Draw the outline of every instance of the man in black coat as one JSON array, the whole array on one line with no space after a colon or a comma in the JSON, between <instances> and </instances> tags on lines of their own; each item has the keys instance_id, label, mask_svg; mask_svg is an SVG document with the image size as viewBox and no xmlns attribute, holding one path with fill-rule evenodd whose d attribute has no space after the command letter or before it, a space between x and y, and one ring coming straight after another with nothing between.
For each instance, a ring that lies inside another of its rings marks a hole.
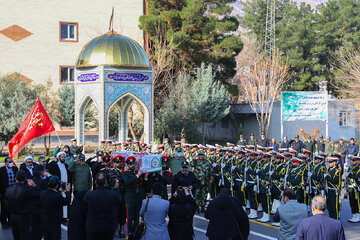
<instances>
[{"instance_id":1,"label":"man in black coat","mask_svg":"<svg viewBox=\"0 0 360 240\"><path fill-rule=\"evenodd\" d=\"M31 213L30 218L31 216L31 240L41 240L42 236L43 236L42 232L41 219L41 204L39 199L36 199L32 201ZM40 193L41 192L47 189L49 180L47 176L49 175L48 173L44 171L44 169L43 165L39 164L38 164L34 167L33 172L33 176L32 180L36 185L39 189Z\"/></svg>"},{"instance_id":2,"label":"man in black coat","mask_svg":"<svg viewBox=\"0 0 360 240\"><path fill-rule=\"evenodd\" d=\"M290 147L295 150L298 152L296 153L300 153L302 152L303 144L303 143L300 139L299 141L299 136L297 135L293 138L295 139L290 140Z\"/></svg>"},{"instance_id":3,"label":"man in black coat","mask_svg":"<svg viewBox=\"0 0 360 240\"><path fill-rule=\"evenodd\" d=\"M261 132L261 136L259 140L258 141L258 145L262 146L263 147L267 147L269 146L269 142L267 138L265 137L265 133L263 132Z\"/></svg>"},{"instance_id":4,"label":"man in black coat","mask_svg":"<svg viewBox=\"0 0 360 240\"><path fill-rule=\"evenodd\" d=\"M205 218L210 220L209 222L206 234L209 238L209 240L222 239L247 239L248 234L246 235L249 231L248 223L243 225L243 222L239 222L239 220L246 219L242 216L244 215L241 211L242 208L237 205L230 195L226 190L222 189L218 197L211 201L205 213Z\"/></svg>"},{"instance_id":5,"label":"man in black coat","mask_svg":"<svg viewBox=\"0 0 360 240\"><path fill-rule=\"evenodd\" d=\"M41 193L40 199L41 207L41 215L42 227L45 240L61 240L61 223L63 215L63 206L70 204L71 199L70 190L70 184L66 184L65 189L60 188L60 179L56 176L51 176L49 180L49 188ZM63 197L60 191L65 191L65 197Z\"/></svg>"},{"instance_id":6,"label":"man in black coat","mask_svg":"<svg viewBox=\"0 0 360 240\"><path fill-rule=\"evenodd\" d=\"M88 206L88 210L86 224L87 240L113 240L117 223L117 219L116 214L117 207L121 202L121 197L119 192L111 189L106 186L107 181L105 173L100 172L96 176L95 182L97 186L96 190L86 193L86 194L83 200Z\"/></svg>"},{"instance_id":7,"label":"man in black coat","mask_svg":"<svg viewBox=\"0 0 360 240\"><path fill-rule=\"evenodd\" d=\"M14 240L19 240L30 239L30 218L31 204L33 200L39 198L40 193L37 189L33 189L37 186L30 180L27 181L25 172L23 170L19 170L16 174L16 183L8 188L6 191L6 197L9 203L9 210L11 214L11 224L13 236Z\"/></svg>"},{"instance_id":8,"label":"man in black coat","mask_svg":"<svg viewBox=\"0 0 360 240\"><path fill-rule=\"evenodd\" d=\"M26 174L27 179L31 179L33 178L33 174L34 168L37 164L34 161L33 157L31 156L26 156L24 160L24 163L20 164L20 169L24 171Z\"/></svg>"},{"instance_id":9,"label":"man in black coat","mask_svg":"<svg viewBox=\"0 0 360 240\"><path fill-rule=\"evenodd\" d=\"M1 209L0 218L2 226L3 229L8 228L10 224L10 213L8 207L8 203L5 196L6 189L11 186L15 184L15 177L18 170L19 169L15 166L11 157L6 157L4 162L5 166L1 167L0 170L0 191Z\"/></svg>"},{"instance_id":10,"label":"man in black coat","mask_svg":"<svg viewBox=\"0 0 360 240\"><path fill-rule=\"evenodd\" d=\"M190 171L189 170L189 164L187 161L183 161L181 164L182 168L180 172L179 172L175 175L171 189L172 195L178 188L179 187L187 187L190 191L191 189L191 193L194 197L196 191L199 186L199 182L194 173Z\"/></svg>"}]
</instances>

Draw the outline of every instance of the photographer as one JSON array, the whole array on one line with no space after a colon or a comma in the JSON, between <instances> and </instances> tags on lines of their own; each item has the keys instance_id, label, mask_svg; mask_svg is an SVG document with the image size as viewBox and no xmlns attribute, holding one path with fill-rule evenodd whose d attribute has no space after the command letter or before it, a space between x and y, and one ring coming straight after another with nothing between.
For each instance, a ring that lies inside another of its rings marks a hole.
<instances>
[{"instance_id":1,"label":"photographer","mask_svg":"<svg viewBox=\"0 0 360 240\"><path fill-rule=\"evenodd\" d=\"M193 217L195 213L197 208L195 199L190 196L189 190L185 187L178 187L177 191L174 194L170 199L170 205L168 213L169 219L168 227L170 238L172 240L192 240L194 236L193 225Z\"/></svg>"},{"instance_id":2,"label":"photographer","mask_svg":"<svg viewBox=\"0 0 360 240\"><path fill-rule=\"evenodd\" d=\"M41 193L40 199L41 207L41 214L43 230L44 238L46 240L50 239L59 240L61 239L61 223L63 215L62 207L70 204L71 199L70 192L70 184L68 183L60 188L61 183L59 177L55 176L51 176L49 180L49 188ZM65 197L62 196L61 192L65 192Z\"/></svg>"}]
</instances>

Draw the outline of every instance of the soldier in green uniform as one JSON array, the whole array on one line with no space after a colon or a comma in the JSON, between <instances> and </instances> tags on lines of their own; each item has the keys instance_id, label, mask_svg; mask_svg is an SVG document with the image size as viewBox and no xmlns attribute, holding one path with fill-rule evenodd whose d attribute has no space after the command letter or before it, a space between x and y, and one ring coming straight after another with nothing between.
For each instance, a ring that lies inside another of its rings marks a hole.
<instances>
[{"instance_id":1,"label":"soldier in green uniform","mask_svg":"<svg viewBox=\"0 0 360 240\"><path fill-rule=\"evenodd\" d=\"M351 160L352 160L352 164L348 172L346 177L347 179L347 189L346 189L349 195L349 200L352 214L352 218L347 220L350 222L355 223L360 222L360 198L359 194L360 190L360 157L356 156L353 156Z\"/></svg>"},{"instance_id":2,"label":"soldier in green uniform","mask_svg":"<svg viewBox=\"0 0 360 240\"><path fill-rule=\"evenodd\" d=\"M315 152L315 141L311 139L311 136L310 135L308 136L306 141L304 141L303 145L303 149L305 149L311 152L311 154Z\"/></svg>"},{"instance_id":3,"label":"soldier in green uniform","mask_svg":"<svg viewBox=\"0 0 360 240\"><path fill-rule=\"evenodd\" d=\"M252 132L250 135L250 138L247 142L248 145L251 145L256 146L257 144L257 140L256 140L254 135Z\"/></svg>"},{"instance_id":4,"label":"soldier in green uniform","mask_svg":"<svg viewBox=\"0 0 360 240\"><path fill-rule=\"evenodd\" d=\"M113 151L112 141L110 140L106 140L106 151L105 152L109 154Z\"/></svg>"},{"instance_id":5,"label":"soldier in green uniform","mask_svg":"<svg viewBox=\"0 0 360 240\"><path fill-rule=\"evenodd\" d=\"M166 155L170 156L172 154L172 150L171 146L169 142L169 139L167 138L165 138L163 143L164 147L164 152L165 150Z\"/></svg>"},{"instance_id":6,"label":"soldier in green uniform","mask_svg":"<svg viewBox=\"0 0 360 240\"><path fill-rule=\"evenodd\" d=\"M270 162L271 156L271 155L267 153L266 152L263 156L263 163L261 166L259 173L258 173L260 181L259 188L259 198L261 205L262 203L263 211L263 217L257 221L264 222L269 222L270 220L270 211L271 185L271 180L270 171L273 171L273 167L271 161Z\"/></svg>"},{"instance_id":7,"label":"soldier in green uniform","mask_svg":"<svg viewBox=\"0 0 360 240\"><path fill-rule=\"evenodd\" d=\"M171 158L170 163L170 168L174 175L181 171L181 163L184 161L186 161L185 157L183 155L182 150L181 148L177 148L176 150L175 148L175 155Z\"/></svg>"},{"instance_id":8,"label":"soldier in green uniform","mask_svg":"<svg viewBox=\"0 0 360 240\"><path fill-rule=\"evenodd\" d=\"M83 150L83 145L80 146L80 148L77 144L77 140L75 137L74 139L70 139L70 140L72 143L70 147L70 152L75 155L76 155L82 152Z\"/></svg>"},{"instance_id":9,"label":"soldier in green uniform","mask_svg":"<svg viewBox=\"0 0 360 240\"><path fill-rule=\"evenodd\" d=\"M205 207L207 198L208 190L208 186L210 181L211 171L211 167L207 160L205 158L205 151L203 150L199 150L198 155L193 161L194 163L194 173L199 182L199 187L196 192L195 195L195 199L199 208L199 212L204 213L205 211Z\"/></svg>"},{"instance_id":10,"label":"soldier in green uniform","mask_svg":"<svg viewBox=\"0 0 360 240\"><path fill-rule=\"evenodd\" d=\"M130 237L134 233L137 226L139 222L139 213L141 206L143 197L140 184L140 179L139 179L142 174L142 170L140 168L138 172L135 172L136 161L135 157L131 156L126 159L126 171L122 174L122 178L124 182L125 188L125 199L127 211L128 221L128 230Z\"/></svg>"},{"instance_id":11,"label":"soldier in green uniform","mask_svg":"<svg viewBox=\"0 0 360 240\"><path fill-rule=\"evenodd\" d=\"M98 150L99 151L105 152L106 145L106 141L105 140L101 140L100 142L100 146Z\"/></svg>"},{"instance_id":12,"label":"soldier in green uniform","mask_svg":"<svg viewBox=\"0 0 360 240\"><path fill-rule=\"evenodd\" d=\"M287 186L285 186L292 189L295 191L297 200L300 203L304 203L304 186L303 169L300 165L304 163L303 162L300 158L293 157L292 160L292 167L290 171L288 176L284 176L288 179L286 179Z\"/></svg>"},{"instance_id":13,"label":"soldier in green uniform","mask_svg":"<svg viewBox=\"0 0 360 240\"><path fill-rule=\"evenodd\" d=\"M133 149L133 151L138 152L140 152L140 148L139 141L138 140L134 140Z\"/></svg>"},{"instance_id":14,"label":"soldier in green uniform","mask_svg":"<svg viewBox=\"0 0 360 240\"><path fill-rule=\"evenodd\" d=\"M250 214L247 216L251 219L253 219L257 218L257 203L256 199L257 187L257 183L256 179L257 173L258 163L256 159L258 155L258 153L254 151L250 151L250 157L245 167L244 172L244 176L246 173L246 191L247 195L250 205Z\"/></svg>"},{"instance_id":15,"label":"soldier in green uniform","mask_svg":"<svg viewBox=\"0 0 360 240\"><path fill-rule=\"evenodd\" d=\"M216 172L215 169L217 165L218 158L219 158L217 154L216 155L216 151L215 147L211 146L209 147L209 151L206 158L209 163L211 166L211 174L209 188L210 198L212 199L216 198L217 194L218 193L219 193L218 185L218 181L219 179L215 177Z\"/></svg>"},{"instance_id":16,"label":"soldier in green uniform","mask_svg":"<svg viewBox=\"0 0 360 240\"><path fill-rule=\"evenodd\" d=\"M337 164L338 162L338 158L334 157L329 157L328 159L329 163L329 167L326 171L324 177L327 184L327 208L329 212L329 216L332 218L339 220L339 213L341 210L341 168L338 168Z\"/></svg>"}]
</instances>

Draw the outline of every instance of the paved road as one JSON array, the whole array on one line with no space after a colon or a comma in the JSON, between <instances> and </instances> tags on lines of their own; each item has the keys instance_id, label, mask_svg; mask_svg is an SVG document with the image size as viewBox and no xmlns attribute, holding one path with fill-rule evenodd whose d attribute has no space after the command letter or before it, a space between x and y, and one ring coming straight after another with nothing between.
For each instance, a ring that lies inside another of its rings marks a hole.
<instances>
[{"instance_id":1,"label":"paved road","mask_svg":"<svg viewBox=\"0 0 360 240\"><path fill-rule=\"evenodd\" d=\"M261 223L251 220L250 223L250 235L249 240L262 240L266 239L273 240L277 239L278 232L278 228L267 224ZM342 204L341 221L344 227L347 240L355 240L360 239L359 235L359 231L360 223L355 223L357 224L347 222L347 219L350 218L351 214L348 201L347 199L343 199ZM194 220L195 240L201 240L208 239L205 234L207 229L208 221L204 218L203 214L196 214ZM10 240L14 238L12 238L11 229L4 229L0 228L0 240ZM63 224L62 236L62 240L67 240L67 227ZM261 213L258 213L259 217L261 217Z\"/></svg>"}]
</instances>

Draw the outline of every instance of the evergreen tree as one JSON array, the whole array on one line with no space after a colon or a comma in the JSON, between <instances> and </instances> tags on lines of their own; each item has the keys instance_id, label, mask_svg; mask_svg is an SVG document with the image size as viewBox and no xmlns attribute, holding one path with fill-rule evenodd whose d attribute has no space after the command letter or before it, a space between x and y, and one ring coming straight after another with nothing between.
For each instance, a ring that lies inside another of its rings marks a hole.
<instances>
[{"instance_id":1,"label":"evergreen tree","mask_svg":"<svg viewBox=\"0 0 360 240\"><path fill-rule=\"evenodd\" d=\"M6 144L16 134L20 126L23 122L25 118L36 101L37 91L37 87L25 81L21 80L19 75L12 77L7 75L0 78L0 141L4 141Z\"/></svg>"},{"instance_id":2,"label":"evergreen tree","mask_svg":"<svg viewBox=\"0 0 360 240\"><path fill-rule=\"evenodd\" d=\"M196 77L191 87L191 103L192 111L194 111L194 115L202 125L203 144L205 144L205 133L204 129L206 124L212 124L216 122L226 116L229 112L230 108L228 98L229 100L229 95L226 89L217 81L214 78L211 65L205 66L204 62L196 73Z\"/></svg>"},{"instance_id":3,"label":"evergreen tree","mask_svg":"<svg viewBox=\"0 0 360 240\"><path fill-rule=\"evenodd\" d=\"M72 85L65 84L58 90L59 98L59 117L61 126L74 126L75 118L75 95L74 86Z\"/></svg>"},{"instance_id":4,"label":"evergreen tree","mask_svg":"<svg viewBox=\"0 0 360 240\"><path fill-rule=\"evenodd\" d=\"M215 73L218 79L224 83L229 79L234 76L236 64L235 57L242 47L242 43L240 37L231 34L236 31L238 27L238 21L235 17L231 16L232 7L228 5L235 2L235 0L210 0L206 1L198 0L148 0L148 14L140 17L140 28L146 31L152 43L151 47L156 48L163 45L160 42L164 39L171 45L173 50L180 58L180 62L184 65L188 72L192 72L193 69L200 66L202 62L214 64ZM236 89L234 89L233 93L236 93Z\"/></svg>"},{"instance_id":5,"label":"evergreen tree","mask_svg":"<svg viewBox=\"0 0 360 240\"><path fill-rule=\"evenodd\" d=\"M173 83L170 88L171 90L168 97L164 101L164 105L159 109L155 119L155 127L154 132L156 138L161 140L166 135L174 139L180 137L186 139L186 141L194 142L199 140L199 135L198 130L199 124L192 108L191 99L192 98L191 93L189 90L191 88L190 75L180 75L177 81Z\"/></svg>"}]
</instances>

